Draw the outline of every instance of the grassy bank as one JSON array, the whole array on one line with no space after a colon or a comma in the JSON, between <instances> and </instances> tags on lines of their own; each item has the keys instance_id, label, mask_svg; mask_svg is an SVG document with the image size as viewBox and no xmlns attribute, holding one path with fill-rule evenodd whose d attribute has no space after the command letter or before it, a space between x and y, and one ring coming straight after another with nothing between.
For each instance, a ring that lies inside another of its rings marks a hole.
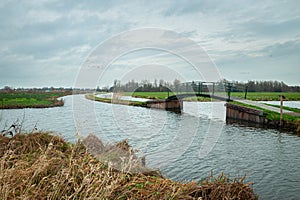
<instances>
[{"instance_id":1,"label":"grassy bank","mask_svg":"<svg viewBox=\"0 0 300 200\"><path fill-rule=\"evenodd\" d=\"M166 92L135 92L133 93L125 93L125 95L139 98L156 99L164 99L168 98L168 93ZM211 98L201 97L191 97L183 99L186 101L201 101L205 102L212 101L212 99ZM175 95L175 93L171 92L170 91L169 96Z\"/></svg>"},{"instance_id":2,"label":"grassy bank","mask_svg":"<svg viewBox=\"0 0 300 200\"><path fill-rule=\"evenodd\" d=\"M86 94L85 97L86 98L90 100L106 103L120 104L124 105L135 106L145 107L146 106L146 102L130 101L118 99L102 98L98 97L93 94Z\"/></svg>"},{"instance_id":3,"label":"grassy bank","mask_svg":"<svg viewBox=\"0 0 300 200\"><path fill-rule=\"evenodd\" d=\"M248 100L259 101L279 101L279 95L283 95L290 101L299 101L300 99L300 93L298 92L248 92L247 94L247 98ZM237 97L244 98L245 94L246 93L240 92L233 92L232 91L231 96Z\"/></svg>"},{"instance_id":4,"label":"grassy bank","mask_svg":"<svg viewBox=\"0 0 300 200\"><path fill-rule=\"evenodd\" d=\"M291 101L294 100L294 101L298 100L299 102L300 98L300 93L278 92L248 92L247 94L247 98L248 100L259 101L278 101L279 99L279 95L285 95L286 99ZM166 92L134 92L133 94L131 93L125 93L125 95L130 95L134 97L144 98L153 99L164 99L168 97L168 93ZM184 100L199 101L211 101L211 99L210 98L198 97L191 97L193 98L188 98ZM233 92L232 91L231 96L237 97L244 98L245 93L241 92ZM170 92L170 96L174 95L176 93Z\"/></svg>"},{"instance_id":5,"label":"grassy bank","mask_svg":"<svg viewBox=\"0 0 300 200\"><path fill-rule=\"evenodd\" d=\"M264 109L260 107L250 105L238 102L233 101L229 103L233 104L238 105L249 108L254 108L252 109L263 111L264 114L270 125L280 129L284 129L290 131L291 131L297 134L300 134L300 117L296 111L299 111L299 109L295 109L291 108L287 109L288 110L294 111L296 114L297 115L292 114L288 114L284 113L283 116L282 121L283 119L283 127L276 127L279 126L280 118L280 114L276 112Z\"/></svg>"},{"instance_id":6,"label":"grassy bank","mask_svg":"<svg viewBox=\"0 0 300 200\"><path fill-rule=\"evenodd\" d=\"M29 108L43 108L59 106L63 106L64 104L63 100L58 100L57 98L67 95L72 94L69 92L3 92L1 93L0 94L0 109L8 109Z\"/></svg>"},{"instance_id":7,"label":"grassy bank","mask_svg":"<svg viewBox=\"0 0 300 200\"><path fill-rule=\"evenodd\" d=\"M133 93L126 93L123 95L130 96L139 98L156 99L166 99L168 96L168 92L135 92ZM169 95L170 96L174 95L174 93L172 92L170 92Z\"/></svg>"},{"instance_id":8,"label":"grassy bank","mask_svg":"<svg viewBox=\"0 0 300 200\"><path fill-rule=\"evenodd\" d=\"M32 133L30 134L17 134L12 138L0 137L0 199L257 199L253 191L250 187L251 183L244 183L244 178L231 180L228 176L221 175L215 179L211 177L199 183L193 182L186 183L176 182L162 177L158 174L140 173L128 172L111 168L109 164L101 161L95 152L110 152L111 147L106 147L98 140L93 136L75 144L69 144L59 137L44 133ZM127 143L123 141L114 145L114 149L118 148L130 154L132 151Z\"/></svg>"},{"instance_id":9,"label":"grassy bank","mask_svg":"<svg viewBox=\"0 0 300 200\"><path fill-rule=\"evenodd\" d=\"M288 107L287 106L283 106L284 111L285 110L288 110L293 112L300 113L300 109L296 108ZM271 106L278 108L280 108L280 105L275 105L266 103L266 105Z\"/></svg>"},{"instance_id":10,"label":"grassy bank","mask_svg":"<svg viewBox=\"0 0 300 200\"><path fill-rule=\"evenodd\" d=\"M240 105L245 107L252 108L254 109L263 111L267 118L267 119L272 120L280 120L280 114L276 112L272 111L256 106L246 104L234 101L233 101L229 103L232 103L230 104ZM300 117L298 116L294 116L289 114L285 114L284 112L283 116L283 120L290 121L296 120L300 120ZM291 110L300 110L298 109L288 108ZM276 107L278 106L273 106Z\"/></svg>"}]
</instances>

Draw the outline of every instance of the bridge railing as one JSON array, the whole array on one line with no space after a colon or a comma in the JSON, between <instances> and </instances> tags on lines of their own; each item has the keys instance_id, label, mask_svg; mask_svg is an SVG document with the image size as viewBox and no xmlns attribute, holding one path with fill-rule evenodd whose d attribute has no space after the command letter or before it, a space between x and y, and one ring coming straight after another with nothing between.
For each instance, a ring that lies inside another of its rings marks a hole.
<instances>
[{"instance_id":1,"label":"bridge railing","mask_svg":"<svg viewBox=\"0 0 300 200\"><path fill-rule=\"evenodd\" d=\"M239 88L238 87L238 86L233 83L229 82L209 82L197 81L193 81L191 82L182 83L179 85L175 86L175 91L172 92L176 95L187 94L187 96L206 96L208 95L213 98L215 97L222 98L229 100L231 100L231 93L234 91L239 90L245 92L245 97L246 99L247 91L247 87Z\"/></svg>"}]
</instances>

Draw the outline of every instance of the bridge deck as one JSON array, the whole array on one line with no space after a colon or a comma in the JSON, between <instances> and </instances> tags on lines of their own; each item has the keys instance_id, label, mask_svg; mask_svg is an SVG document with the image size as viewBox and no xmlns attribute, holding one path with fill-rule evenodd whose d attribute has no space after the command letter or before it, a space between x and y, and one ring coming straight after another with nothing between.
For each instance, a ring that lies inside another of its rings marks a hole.
<instances>
[{"instance_id":1,"label":"bridge deck","mask_svg":"<svg viewBox=\"0 0 300 200\"><path fill-rule=\"evenodd\" d=\"M192 97L204 97L216 99L223 101L227 101L228 99L228 98L225 94L224 96L220 95L205 94L203 93L200 94L196 93L186 93L182 94L179 94L168 97L167 100L181 100L185 98Z\"/></svg>"}]
</instances>

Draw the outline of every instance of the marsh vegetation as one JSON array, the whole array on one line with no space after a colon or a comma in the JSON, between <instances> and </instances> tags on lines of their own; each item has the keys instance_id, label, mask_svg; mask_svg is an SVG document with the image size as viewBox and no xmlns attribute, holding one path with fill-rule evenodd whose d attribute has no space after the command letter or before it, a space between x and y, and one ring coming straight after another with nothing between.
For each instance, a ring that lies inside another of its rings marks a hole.
<instances>
[{"instance_id":1,"label":"marsh vegetation","mask_svg":"<svg viewBox=\"0 0 300 200\"><path fill-rule=\"evenodd\" d=\"M11 138L3 137L0 136L0 183L1 187L0 194L0 199L87 199L85 198L94 199L258 199L251 187L251 183L244 183L244 177L232 179L228 176L222 174L216 178L210 177L198 183L194 182L183 183L173 181L169 179L161 177L158 173L147 173L144 171L136 171L118 170L110 166L110 164L100 160L103 150L106 156L108 152L124 151L131 155L131 148L123 141L114 145L110 145L106 150L100 141L90 144L95 138L91 136L87 143L85 140L79 141L75 144L68 144L61 138L48 133L40 132L41 133L18 134ZM93 153L91 153L91 144L93 147ZM102 149L98 149L101 145Z\"/></svg>"}]
</instances>

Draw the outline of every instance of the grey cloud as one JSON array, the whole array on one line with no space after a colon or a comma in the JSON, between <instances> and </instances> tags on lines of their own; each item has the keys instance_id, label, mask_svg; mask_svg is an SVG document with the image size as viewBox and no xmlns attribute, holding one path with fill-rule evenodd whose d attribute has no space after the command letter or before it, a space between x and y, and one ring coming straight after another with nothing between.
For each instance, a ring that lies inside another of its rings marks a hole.
<instances>
[{"instance_id":1,"label":"grey cloud","mask_svg":"<svg viewBox=\"0 0 300 200\"><path fill-rule=\"evenodd\" d=\"M299 17L289 20L279 22L275 21L270 22L266 21L267 22L254 20L248 22L241 25L241 32L245 31L246 32L250 32L256 34L254 35L262 36L260 35L267 36L273 36L271 37L278 36L285 36L283 35L288 34L294 36L295 36L300 33L299 32L300 22L300 14Z\"/></svg>"},{"instance_id":2,"label":"grey cloud","mask_svg":"<svg viewBox=\"0 0 300 200\"><path fill-rule=\"evenodd\" d=\"M276 43L265 48L261 50L261 52L266 54L271 57L284 57L292 55L295 55L299 57L299 63L300 61L300 38L297 40L293 40L287 41L283 43Z\"/></svg>"},{"instance_id":3,"label":"grey cloud","mask_svg":"<svg viewBox=\"0 0 300 200\"><path fill-rule=\"evenodd\" d=\"M74 79L60 72L77 69L92 48L97 46L101 42L121 32L135 28L148 27L161 27L180 32L185 36L193 39L206 48L211 56L230 77L234 72L251 66L247 63L252 63L258 67L269 66L269 62L277 61L276 66L283 65L292 68L299 57L299 32L300 22L299 1L227 1L206 0L200 1L156 1L146 2L132 1L128 2L122 1L76 1L70 0L62 1L56 0L50 1L34 0L30 1L0 1L0 56L0 68L8 72L11 70L18 73L10 76L1 74L0 88L4 81L14 81L20 77L27 80L36 80L33 76L44 77L38 80L51 83L51 79L47 78L47 74L69 83ZM175 43L173 49L180 48L180 43ZM103 52L109 56L111 52ZM136 42L135 38L131 38Z\"/></svg>"}]
</instances>

